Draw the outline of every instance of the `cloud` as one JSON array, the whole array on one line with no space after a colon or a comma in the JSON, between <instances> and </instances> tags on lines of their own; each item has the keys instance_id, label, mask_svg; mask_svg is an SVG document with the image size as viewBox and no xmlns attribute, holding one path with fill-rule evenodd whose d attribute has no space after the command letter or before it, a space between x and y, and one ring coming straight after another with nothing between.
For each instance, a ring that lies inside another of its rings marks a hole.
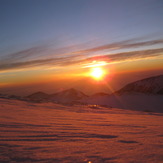
<instances>
[{"instance_id":1,"label":"cloud","mask_svg":"<svg viewBox=\"0 0 163 163\"><path fill-rule=\"evenodd\" d=\"M22 61L29 58L36 56L38 56L38 55L46 50L46 46L34 46L36 47L32 47L28 49L23 50L10 54L6 55L1 62L6 63L11 62L11 63L13 62Z\"/></svg>"},{"instance_id":2,"label":"cloud","mask_svg":"<svg viewBox=\"0 0 163 163\"><path fill-rule=\"evenodd\" d=\"M126 61L125 62L144 59L148 59L155 58L161 56L163 56L163 48L159 48L161 49L154 49L138 51L133 51L120 53L105 55L101 55L93 57L88 58L84 60L78 61L75 63L73 64L85 64L86 66L87 62L89 64L94 61L104 61L110 63L108 64L113 63L122 62Z\"/></svg>"},{"instance_id":3,"label":"cloud","mask_svg":"<svg viewBox=\"0 0 163 163\"><path fill-rule=\"evenodd\" d=\"M68 57L53 58L45 59L33 60L20 62L8 63L9 64L4 63L0 63L0 70L5 70L18 69L22 69L26 68L28 69L36 67L42 67L47 66L45 67L60 66L73 64L74 60L78 58L78 56L70 57L70 56Z\"/></svg>"},{"instance_id":4,"label":"cloud","mask_svg":"<svg viewBox=\"0 0 163 163\"><path fill-rule=\"evenodd\" d=\"M107 62L119 62L133 60L138 59L142 59L154 57L157 57L163 54L163 48L155 49L151 49L135 51L130 51L112 54L108 54L104 55L101 53L101 55L92 55L92 52L99 52L102 50L114 48L121 48L119 49L128 48L133 48L145 46L154 45L163 43L163 40L155 40L140 42L131 42L134 40L125 40L127 41L123 41L119 42L96 47L83 50L79 51L75 51L71 53L67 52L67 54L65 54L59 53L54 50L53 55L49 55L47 46L40 46L34 47L15 53L12 54L8 56L3 60L0 61L0 71L9 70L29 69L33 68L48 67L46 68L55 67L63 67L68 66L81 65L89 63L95 60L99 61L103 60ZM40 57L40 53L42 53L42 51L48 54L46 55L48 56L44 55L44 58ZM63 47L64 51L67 49ZM88 55L84 55L85 52ZM69 47L66 48L69 49Z\"/></svg>"},{"instance_id":5,"label":"cloud","mask_svg":"<svg viewBox=\"0 0 163 163\"><path fill-rule=\"evenodd\" d=\"M149 46L159 44L163 44L163 40L154 40L146 41L138 42L134 42L132 43L133 40L128 40L124 41L118 42L113 43L100 46L99 46L92 48L79 51L73 53L79 54L82 53L87 53L96 52L104 50L112 50L121 49L136 48L145 46Z\"/></svg>"},{"instance_id":6,"label":"cloud","mask_svg":"<svg viewBox=\"0 0 163 163\"><path fill-rule=\"evenodd\" d=\"M5 70L16 69L27 68L29 69L35 67L40 67L47 66L45 67L60 66L67 66L80 65L84 64L89 63L94 60L104 60L110 62L118 62L130 60L150 58L159 56L163 54L163 48L159 48L161 49L153 49L149 50L137 51L128 52L120 53L109 55L102 55L94 57L92 57L84 59L80 59L79 56L69 57L53 58L37 60L33 60L25 62L19 62L7 64L0 64L0 70Z\"/></svg>"},{"instance_id":7,"label":"cloud","mask_svg":"<svg viewBox=\"0 0 163 163\"><path fill-rule=\"evenodd\" d=\"M163 54L163 48L159 48L161 49L152 49L148 50L136 51L127 52L119 53L112 55L105 55L105 57L109 58L112 62L117 61L128 60L141 59L155 57L159 56Z\"/></svg>"}]
</instances>

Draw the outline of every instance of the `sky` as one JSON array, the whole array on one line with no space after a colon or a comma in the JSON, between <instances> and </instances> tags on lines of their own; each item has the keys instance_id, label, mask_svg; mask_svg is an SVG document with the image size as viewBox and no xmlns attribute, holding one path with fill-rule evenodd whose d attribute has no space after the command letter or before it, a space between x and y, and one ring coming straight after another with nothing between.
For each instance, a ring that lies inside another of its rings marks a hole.
<instances>
[{"instance_id":1,"label":"sky","mask_svg":"<svg viewBox=\"0 0 163 163\"><path fill-rule=\"evenodd\" d=\"M1 23L0 28L0 92L14 93L18 94L22 92L27 94L31 91L36 90L33 88L41 89L45 91L64 89L67 83L67 88L74 85L74 83L82 83L78 81L85 81L92 66L104 63L103 67L108 74L105 83L112 83L117 88L122 87L123 84L148 76L163 74L163 1L161 0L83 0L23 0L0 0L0 19ZM87 85L93 84L87 81ZM83 86L78 84L79 89Z\"/></svg>"}]
</instances>

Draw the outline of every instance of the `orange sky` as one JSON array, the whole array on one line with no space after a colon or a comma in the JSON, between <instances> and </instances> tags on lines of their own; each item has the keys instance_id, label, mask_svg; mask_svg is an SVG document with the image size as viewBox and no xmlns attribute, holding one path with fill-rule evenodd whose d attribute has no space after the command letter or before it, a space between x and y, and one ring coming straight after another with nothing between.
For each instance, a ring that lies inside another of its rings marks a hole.
<instances>
[{"instance_id":1,"label":"orange sky","mask_svg":"<svg viewBox=\"0 0 163 163\"><path fill-rule=\"evenodd\" d=\"M120 88L129 82L140 79L150 76L158 75L163 73L162 62L163 64L163 58L161 57L151 58L131 60L127 60L119 62L111 62L101 66L105 71L105 76L102 82L101 81L97 82L91 77L90 73L92 65L100 67L97 60L96 62L88 62L87 65L91 65L91 67L86 67L84 62L84 65L70 66L65 66L60 69L56 72L56 68L46 68L40 67L34 68L30 70L26 69L20 70L19 69L1 73L0 91L3 93L7 92L8 93L18 94L23 95L32 93L35 91L41 91L53 93L60 90L67 89L73 87L80 89L86 93L89 94L95 93L99 91L110 92L104 88L110 86L111 91L113 91ZM104 83L106 84L104 87Z\"/></svg>"}]
</instances>

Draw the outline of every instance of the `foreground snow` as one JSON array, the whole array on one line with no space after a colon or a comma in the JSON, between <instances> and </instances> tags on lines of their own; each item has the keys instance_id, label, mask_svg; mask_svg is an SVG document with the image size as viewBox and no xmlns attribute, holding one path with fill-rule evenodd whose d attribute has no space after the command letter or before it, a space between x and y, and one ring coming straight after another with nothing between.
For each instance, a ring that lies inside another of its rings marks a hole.
<instances>
[{"instance_id":1,"label":"foreground snow","mask_svg":"<svg viewBox=\"0 0 163 163\"><path fill-rule=\"evenodd\" d=\"M125 163L131 162L138 163L161 163L163 160L162 152L163 144L163 130L162 132L163 118L161 113L151 113L108 108L97 106L66 106L50 103L43 103L37 104L14 100L0 99L0 162L60 162L66 163L70 162L75 163L83 162L96 163L110 162Z\"/></svg>"}]
</instances>

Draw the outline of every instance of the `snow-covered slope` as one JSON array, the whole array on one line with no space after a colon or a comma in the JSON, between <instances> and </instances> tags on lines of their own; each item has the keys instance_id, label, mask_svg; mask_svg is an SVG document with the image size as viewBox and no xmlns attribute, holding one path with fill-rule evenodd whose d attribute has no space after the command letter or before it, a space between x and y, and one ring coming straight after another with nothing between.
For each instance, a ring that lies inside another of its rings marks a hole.
<instances>
[{"instance_id":1,"label":"snow-covered slope","mask_svg":"<svg viewBox=\"0 0 163 163\"><path fill-rule=\"evenodd\" d=\"M97 97L104 96L108 96L109 94L102 92L94 94L93 93L92 97Z\"/></svg>"},{"instance_id":2,"label":"snow-covered slope","mask_svg":"<svg viewBox=\"0 0 163 163\"><path fill-rule=\"evenodd\" d=\"M51 103L33 103L22 101L0 98L0 162L3 163L60 163L162 163L163 159L162 155L163 139L163 133L162 129L163 117L161 113L150 113L126 110L101 107L97 108L93 108L88 106L82 106L78 105L72 106L67 106Z\"/></svg>"},{"instance_id":3,"label":"snow-covered slope","mask_svg":"<svg viewBox=\"0 0 163 163\"><path fill-rule=\"evenodd\" d=\"M26 97L28 100L35 101L44 101L48 99L49 97L49 95L43 92L38 92L34 93Z\"/></svg>"},{"instance_id":4,"label":"snow-covered slope","mask_svg":"<svg viewBox=\"0 0 163 163\"><path fill-rule=\"evenodd\" d=\"M147 94L163 94L163 75L159 75L161 76L157 76L148 78L134 82L127 85L118 91L116 92L122 94L128 92L139 92Z\"/></svg>"},{"instance_id":5,"label":"snow-covered slope","mask_svg":"<svg viewBox=\"0 0 163 163\"><path fill-rule=\"evenodd\" d=\"M83 103L89 104L93 105L92 104L105 106L113 108L117 108L133 110L146 111L159 112L163 112L163 96L161 95L150 95L139 93L129 93L131 94L114 95L102 96L94 97L90 97L84 100L83 99Z\"/></svg>"}]
</instances>

